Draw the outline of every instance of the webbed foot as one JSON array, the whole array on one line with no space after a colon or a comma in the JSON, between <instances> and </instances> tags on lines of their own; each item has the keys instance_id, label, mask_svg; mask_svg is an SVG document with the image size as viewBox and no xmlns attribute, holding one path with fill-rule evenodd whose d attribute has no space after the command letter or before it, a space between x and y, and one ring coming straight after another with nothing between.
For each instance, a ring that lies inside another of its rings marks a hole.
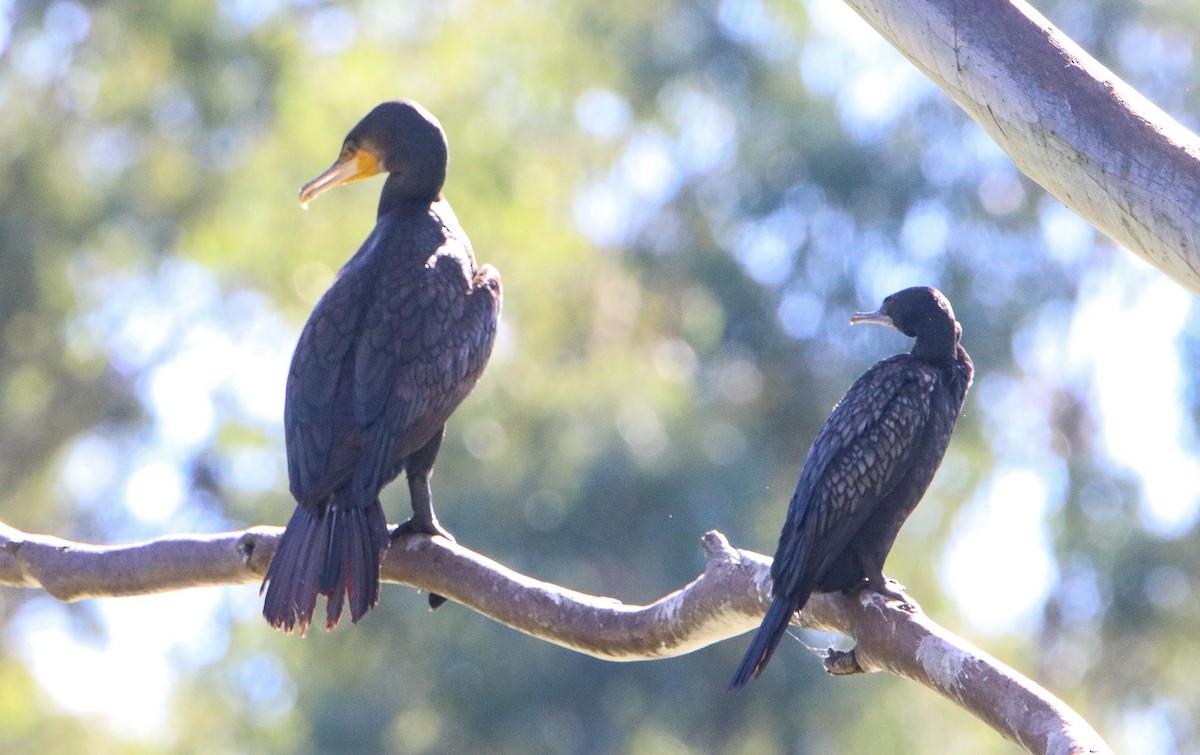
<instances>
[{"instance_id":1,"label":"webbed foot","mask_svg":"<svg viewBox=\"0 0 1200 755\"><path fill-rule=\"evenodd\" d=\"M919 606L906 592L905 586L896 580L884 577L881 573L877 578L868 578L866 582L868 587L888 600L898 602L898 609L911 613L915 613L920 610Z\"/></svg>"},{"instance_id":2,"label":"webbed foot","mask_svg":"<svg viewBox=\"0 0 1200 755\"><path fill-rule=\"evenodd\" d=\"M393 541L409 535L418 535L439 536L456 543L454 536L441 526L436 519L426 522L420 522L414 517L398 525L389 535Z\"/></svg>"},{"instance_id":3,"label":"webbed foot","mask_svg":"<svg viewBox=\"0 0 1200 755\"><path fill-rule=\"evenodd\" d=\"M439 525L436 519L426 523L417 522L415 517L398 525L390 534L390 539L394 541L412 535L440 536L452 542L456 542L453 535ZM446 597L431 592L427 599L431 611L436 609L448 601Z\"/></svg>"}]
</instances>

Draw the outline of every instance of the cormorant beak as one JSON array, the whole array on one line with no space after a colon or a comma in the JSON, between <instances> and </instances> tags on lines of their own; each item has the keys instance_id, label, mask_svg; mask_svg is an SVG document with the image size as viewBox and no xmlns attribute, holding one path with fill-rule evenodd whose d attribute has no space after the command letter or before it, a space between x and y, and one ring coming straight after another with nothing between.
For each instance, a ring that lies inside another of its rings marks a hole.
<instances>
[{"instance_id":1,"label":"cormorant beak","mask_svg":"<svg viewBox=\"0 0 1200 755\"><path fill-rule=\"evenodd\" d=\"M864 323L881 325L891 327L895 327L891 317L883 313L882 309L872 312L860 313L856 313L851 316L850 321L850 325L860 324Z\"/></svg>"},{"instance_id":2,"label":"cormorant beak","mask_svg":"<svg viewBox=\"0 0 1200 755\"><path fill-rule=\"evenodd\" d=\"M378 174L383 171L379 161L368 151L360 149L342 155L331 167L302 187L299 196L301 206L306 209L312 200L329 189Z\"/></svg>"}]
</instances>

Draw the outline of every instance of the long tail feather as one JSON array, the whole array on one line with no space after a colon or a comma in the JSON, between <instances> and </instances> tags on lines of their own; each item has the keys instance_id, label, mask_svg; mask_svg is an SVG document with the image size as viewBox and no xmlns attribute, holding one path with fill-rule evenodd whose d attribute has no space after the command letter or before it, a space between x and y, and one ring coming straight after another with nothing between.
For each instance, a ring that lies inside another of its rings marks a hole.
<instances>
[{"instance_id":1,"label":"long tail feather","mask_svg":"<svg viewBox=\"0 0 1200 755\"><path fill-rule=\"evenodd\" d=\"M356 622L373 606L378 602L380 562L382 554L390 544L390 538L381 505L377 502L364 511L360 510L362 516L356 523L355 531L349 539L346 566L349 577L347 581L348 595L352 621Z\"/></svg>"},{"instance_id":2,"label":"long tail feather","mask_svg":"<svg viewBox=\"0 0 1200 755\"><path fill-rule=\"evenodd\" d=\"M332 588L328 591L326 627L331 629L339 623L345 599L349 598L351 618L355 623L378 602L380 586L379 578L382 553L390 543L386 522L380 502L376 501L364 508L340 509L336 533L337 546L329 548L330 561L324 566Z\"/></svg>"},{"instance_id":3,"label":"long tail feather","mask_svg":"<svg viewBox=\"0 0 1200 755\"><path fill-rule=\"evenodd\" d=\"M303 635L312 621L318 593L327 595L326 628L331 629L337 625L348 593L352 620L356 622L378 601L381 554L389 544L386 521L379 501L364 507L331 509L319 518L302 506L298 506L282 537L263 584L266 592L263 613L272 626L290 632L296 629Z\"/></svg>"},{"instance_id":4,"label":"long tail feather","mask_svg":"<svg viewBox=\"0 0 1200 755\"><path fill-rule=\"evenodd\" d=\"M785 598L778 597L773 600L742 661L729 686L730 691L739 690L761 673L772 656L787 629L795 609L790 601Z\"/></svg>"},{"instance_id":5,"label":"long tail feather","mask_svg":"<svg viewBox=\"0 0 1200 755\"><path fill-rule=\"evenodd\" d=\"M313 614L318 592L318 574L322 561L321 555L326 551L328 536L327 520L316 516L305 507L297 506L279 542L263 583L266 593L263 612L270 625L289 633L296 629L304 636Z\"/></svg>"},{"instance_id":6,"label":"long tail feather","mask_svg":"<svg viewBox=\"0 0 1200 755\"><path fill-rule=\"evenodd\" d=\"M333 594L339 581L342 568L342 559L341 555L343 535L339 527L339 516L340 510L337 505L331 505L325 513L329 535L326 545L324 562L319 581L319 592L328 596Z\"/></svg>"}]
</instances>

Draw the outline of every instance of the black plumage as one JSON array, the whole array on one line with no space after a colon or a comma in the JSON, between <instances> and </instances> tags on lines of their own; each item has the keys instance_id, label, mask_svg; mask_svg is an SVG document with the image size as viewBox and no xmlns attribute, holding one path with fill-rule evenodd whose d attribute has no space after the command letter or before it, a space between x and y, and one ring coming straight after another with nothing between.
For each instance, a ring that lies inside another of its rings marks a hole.
<instances>
[{"instance_id":1,"label":"black plumage","mask_svg":"<svg viewBox=\"0 0 1200 755\"><path fill-rule=\"evenodd\" d=\"M868 588L890 595L881 568L903 523L921 499L940 464L974 372L972 361L960 343L961 328L947 299L936 289L916 286L888 296L879 311L854 315L850 322L886 324L917 340L910 353L893 356L874 365L854 383L820 430L808 454L789 507L772 568L773 600L731 684L736 690L761 673L779 643L794 613L802 609L812 593Z\"/></svg>"},{"instance_id":2,"label":"black plumage","mask_svg":"<svg viewBox=\"0 0 1200 755\"><path fill-rule=\"evenodd\" d=\"M405 471L414 513L400 531L446 535L433 513L430 477L448 417L475 386L492 350L501 304L501 284L497 272L489 265L477 267L470 243L442 194L447 164L447 145L442 127L427 110L408 100L380 104L348 133L336 163L300 191L303 205L330 188L378 173L387 173L378 208L377 225L316 306L300 336L288 376L284 415L290 489L298 504L264 579L264 615L274 627L305 632L312 618L318 593L327 595L327 629L337 625L347 596L353 621L357 621L378 601L380 560L391 539L378 495L382 488Z\"/></svg>"}]
</instances>

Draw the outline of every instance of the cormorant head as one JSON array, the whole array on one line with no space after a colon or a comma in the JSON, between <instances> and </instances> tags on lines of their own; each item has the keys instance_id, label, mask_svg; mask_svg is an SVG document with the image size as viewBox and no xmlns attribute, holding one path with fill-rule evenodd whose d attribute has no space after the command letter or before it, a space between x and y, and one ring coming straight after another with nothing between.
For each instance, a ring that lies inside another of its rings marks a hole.
<instances>
[{"instance_id":1,"label":"cormorant head","mask_svg":"<svg viewBox=\"0 0 1200 755\"><path fill-rule=\"evenodd\" d=\"M436 118L422 106L409 100L383 102L366 115L347 135L338 158L330 168L300 189L300 201L303 207L328 189L381 173L389 173L397 184L391 191L408 198L432 201L439 196L445 180L448 152L445 134Z\"/></svg>"},{"instance_id":2,"label":"cormorant head","mask_svg":"<svg viewBox=\"0 0 1200 755\"><path fill-rule=\"evenodd\" d=\"M955 347L961 335L961 327L956 320L951 304L941 292L931 287L911 287L886 297L881 307L874 312L853 314L850 324L869 323L890 326L917 340L912 353L930 356L953 356Z\"/></svg>"}]
</instances>

